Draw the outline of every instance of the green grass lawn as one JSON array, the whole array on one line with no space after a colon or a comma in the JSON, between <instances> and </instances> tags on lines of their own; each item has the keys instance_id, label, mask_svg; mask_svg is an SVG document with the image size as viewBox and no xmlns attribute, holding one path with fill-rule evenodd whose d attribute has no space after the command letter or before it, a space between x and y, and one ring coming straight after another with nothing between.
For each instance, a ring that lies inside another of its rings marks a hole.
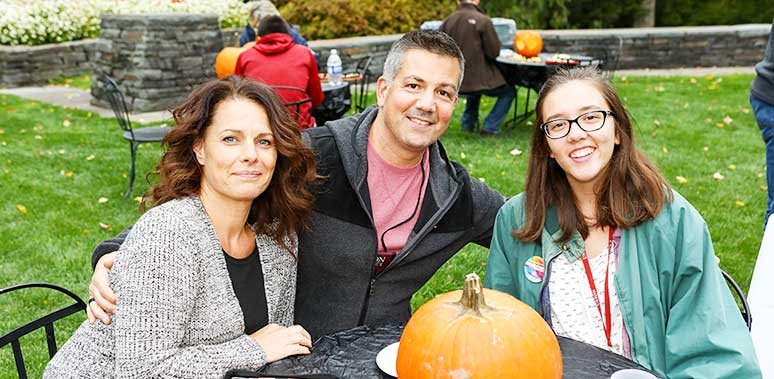
<instances>
[{"instance_id":1,"label":"green grass lawn","mask_svg":"<svg viewBox=\"0 0 774 379\"><path fill-rule=\"evenodd\" d=\"M0 94L0 287L31 281L45 281L65 286L86 298L92 248L101 241L114 235L137 219L137 201L121 197L126 187L129 164L129 148L114 119ZM762 219L766 201L764 148L747 99L751 75L731 75L719 77L616 77L616 83L636 122L635 138L640 147L653 159L673 186L695 206L707 221L722 267L747 289L762 235ZM528 143L533 125L528 122L505 130L498 138L485 138L461 132L459 125L462 106L462 100L455 110L454 120L443 140L450 157L464 164L473 175L510 197L522 191L529 150ZM413 305L418 306L437 294L461 287L464 274L475 271L483 275L488 249L470 245L446 264L415 296ZM35 317L39 309L63 302L60 298L31 292L0 298L0 334ZM148 186L144 174L154 168L161 151L158 145L147 144L140 146L134 195L139 196ZM47 359L41 335L36 335L22 341L31 362L31 377L38 377ZM0 350L0 378L15 377L10 349ZM59 344L67 339L82 318L71 316L69 322L57 323ZM79 77L58 82L77 86L88 86L88 79ZM482 118L492 103L491 99L484 98ZM522 89L520 103L525 101Z\"/></svg>"}]
</instances>

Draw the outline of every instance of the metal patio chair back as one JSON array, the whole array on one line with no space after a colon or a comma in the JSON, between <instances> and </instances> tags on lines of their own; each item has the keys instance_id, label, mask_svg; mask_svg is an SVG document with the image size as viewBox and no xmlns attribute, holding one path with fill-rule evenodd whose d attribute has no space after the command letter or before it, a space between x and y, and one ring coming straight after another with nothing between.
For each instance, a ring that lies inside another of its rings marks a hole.
<instances>
[{"instance_id":1,"label":"metal patio chair back","mask_svg":"<svg viewBox=\"0 0 774 379\"><path fill-rule=\"evenodd\" d=\"M128 187L123 196L127 198L131 196L136 170L136 156L139 145L143 143L154 142L161 142L166 135L171 129L166 126L151 126L139 128L134 128L131 121L129 112L123 92L119 88L115 80L107 75L103 75L103 83L106 94L117 121L123 132L122 137L129 142L130 146L131 161Z\"/></svg>"},{"instance_id":2,"label":"metal patio chair back","mask_svg":"<svg viewBox=\"0 0 774 379\"><path fill-rule=\"evenodd\" d=\"M306 103L312 103L312 100L304 89L292 86L276 85L269 86L279 95L288 111L290 115L299 125L301 121L300 114L302 105ZM283 94L287 94L289 93L296 93L304 96L301 99L293 101L285 101ZM309 126L300 125L304 128Z\"/></svg>"},{"instance_id":3,"label":"metal patio chair back","mask_svg":"<svg viewBox=\"0 0 774 379\"><path fill-rule=\"evenodd\" d=\"M355 84L355 107L356 113L360 113L368 106L367 102L368 94L372 73L369 68L373 59L373 57L369 55L360 59L355 68L355 72L361 76Z\"/></svg>"},{"instance_id":4,"label":"metal patio chair back","mask_svg":"<svg viewBox=\"0 0 774 379\"><path fill-rule=\"evenodd\" d=\"M737 282L733 279L731 275L721 269L721 272L725 280L740 304L740 312L743 319L749 331L751 329L752 321L752 317L750 307L745 294Z\"/></svg>"},{"instance_id":5,"label":"metal patio chair back","mask_svg":"<svg viewBox=\"0 0 774 379\"><path fill-rule=\"evenodd\" d=\"M0 350L10 344L13 354L17 372L19 379L27 379L27 369L21 347L20 338L24 337L42 328L45 330L49 359L53 357L58 349L55 337L54 328L54 322L78 312L85 311L86 303L79 297L67 289L57 285L46 283L24 283L0 289L0 296L16 291L31 288L42 288L49 289L57 293L66 295L71 298L72 302L71 304L62 308L55 310L10 331L4 335L0 336Z\"/></svg>"}]
</instances>

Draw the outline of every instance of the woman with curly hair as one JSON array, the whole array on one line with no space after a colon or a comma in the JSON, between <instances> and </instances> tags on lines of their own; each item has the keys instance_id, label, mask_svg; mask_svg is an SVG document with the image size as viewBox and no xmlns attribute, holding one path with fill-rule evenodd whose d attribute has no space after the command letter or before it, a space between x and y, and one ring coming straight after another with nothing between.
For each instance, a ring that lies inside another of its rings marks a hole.
<instances>
[{"instance_id":1,"label":"woman with curly hair","mask_svg":"<svg viewBox=\"0 0 774 379\"><path fill-rule=\"evenodd\" d=\"M262 84L232 77L203 84L173 113L176 125L164 139L166 150L158 166L159 182L146 193L142 208L149 208L132 228L117 254L109 277L118 301L111 324L85 322L49 363L44 378L82 377L123 378L177 377L220 377L229 369L258 369L267 363L292 355L309 353L311 337L300 325L292 326L296 278L296 231L302 229L314 201L309 187L316 178L313 152L302 142L298 128L272 90Z\"/></svg>"}]
</instances>

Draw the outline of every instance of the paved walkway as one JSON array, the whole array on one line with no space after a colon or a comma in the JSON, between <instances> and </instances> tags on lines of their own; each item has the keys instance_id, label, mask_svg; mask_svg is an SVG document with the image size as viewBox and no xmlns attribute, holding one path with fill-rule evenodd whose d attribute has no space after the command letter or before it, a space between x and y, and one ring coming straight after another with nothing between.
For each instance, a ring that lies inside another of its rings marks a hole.
<instances>
[{"instance_id":1,"label":"paved walkway","mask_svg":"<svg viewBox=\"0 0 774 379\"><path fill-rule=\"evenodd\" d=\"M58 86L46 86L42 87L22 87L10 89L0 89L0 94L8 94L61 106L89 111L96 113L104 117L116 117L112 110L113 109L97 107L90 103L91 96L90 91L78 88ZM151 112L131 114L130 116L133 123L153 123L167 120L171 120L172 116L170 112L166 111Z\"/></svg>"},{"instance_id":2,"label":"paved walkway","mask_svg":"<svg viewBox=\"0 0 774 379\"><path fill-rule=\"evenodd\" d=\"M9 94L29 99L41 101L61 106L81 109L97 113L104 117L115 117L111 109L97 107L90 104L91 95L89 91L77 88L57 86L46 86L42 87L24 87L9 89L0 89L0 94ZM754 67L716 67L712 68L699 68L639 70L616 70L616 76L689 76L723 75L736 74L754 74ZM136 123L147 123L171 120L171 114L167 111L151 112L131 114L131 120Z\"/></svg>"}]
</instances>

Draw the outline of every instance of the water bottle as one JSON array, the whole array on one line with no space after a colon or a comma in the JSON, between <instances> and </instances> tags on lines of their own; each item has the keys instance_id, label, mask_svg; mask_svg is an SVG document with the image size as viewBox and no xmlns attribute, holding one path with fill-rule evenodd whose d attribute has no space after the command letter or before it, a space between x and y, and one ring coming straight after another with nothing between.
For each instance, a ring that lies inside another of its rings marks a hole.
<instances>
[{"instance_id":1,"label":"water bottle","mask_svg":"<svg viewBox=\"0 0 774 379\"><path fill-rule=\"evenodd\" d=\"M330 84L334 85L338 85L342 83L342 62L338 54L336 49L331 49L330 54L327 60L327 68L328 80Z\"/></svg>"}]
</instances>

